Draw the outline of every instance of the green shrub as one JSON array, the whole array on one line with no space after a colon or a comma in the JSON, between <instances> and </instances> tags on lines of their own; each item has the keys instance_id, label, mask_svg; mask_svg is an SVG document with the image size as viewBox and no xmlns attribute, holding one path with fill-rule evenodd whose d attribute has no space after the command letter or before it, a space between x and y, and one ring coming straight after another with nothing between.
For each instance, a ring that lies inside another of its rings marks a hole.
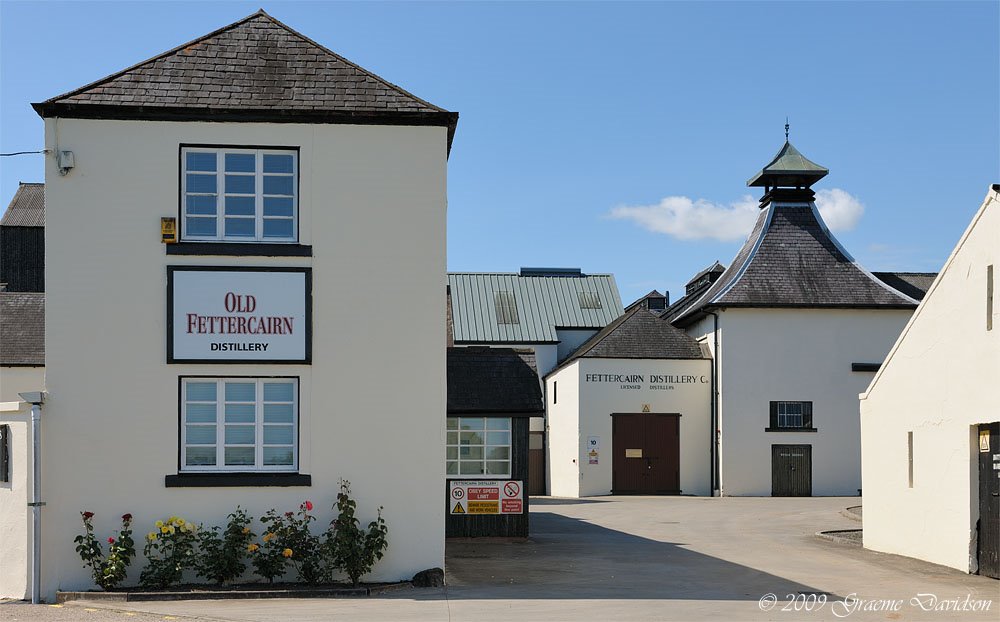
<instances>
[{"instance_id":1,"label":"green shrub","mask_svg":"<svg viewBox=\"0 0 1000 622\"><path fill-rule=\"evenodd\" d=\"M131 528L132 515L128 513L121 517L122 527L117 538L112 536L107 539L109 547L107 557L104 556L103 549L95 536L92 520L95 513L87 511L81 513L86 532L73 540L77 543L76 550L84 563L85 568L89 565L94 582L103 589L108 590L115 587L126 578L128 567L136 553Z\"/></svg>"},{"instance_id":2,"label":"green shrub","mask_svg":"<svg viewBox=\"0 0 1000 622\"><path fill-rule=\"evenodd\" d=\"M179 517L173 516L164 521L155 521L156 529L147 535L144 554L147 559L147 565L140 575L140 583L145 587L162 588L181 583L184 570L194 567L195 558L196 526Z\"/></svg>"},{"instance_id":3,"label":"green shrub","mask_svg":"<svg viewBox=\"0 0 1000 622\"><path fill-rule=\"evenodd\" d=\"M197 535L198 551L194 561L194 568L197 575L217 584L226 584L242 576L246 569L246 559L248 547L255 537L250 527L252 520L243 509L238 506L236 510L228 516L228 522L224 530L219 526L214 526L210 529L200 529Z\"/></svg>"},{"instance_id":4,"label":"green shrub","mask_svg":"<svg viewBox=\"0 0 1000 622\"><path fill-rule=\"evenodd\" d=\"M324 547L332 565L346 574L354 586L358 585L360 578L371 571L377 561L381 560L388 545L387 538L387 526L381 514L383 508L379 506L376 520L369 523L367 532L361 528L360 521L355 517L357 503L350 497L350 482L342 479L335 507L339 516L332 522L324 543Z\"/></svg>"}]
</instances>

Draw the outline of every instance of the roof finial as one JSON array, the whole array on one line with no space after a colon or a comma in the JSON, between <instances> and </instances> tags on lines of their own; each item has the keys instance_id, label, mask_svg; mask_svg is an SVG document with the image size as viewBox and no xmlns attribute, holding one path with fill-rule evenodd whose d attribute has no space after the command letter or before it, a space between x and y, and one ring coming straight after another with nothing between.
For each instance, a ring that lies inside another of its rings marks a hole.
<instances>
[{"instance_id":1,"label":"roof finial","mask_svg":"<svg viewBox=\"0 0 1000 622\"><path fill-rule=\"evenodd\" d=\"M788 141L789 135L789 128L788 117L786 116L785 130L785 134L786 142Z\"/></svg>"}]
</instances>

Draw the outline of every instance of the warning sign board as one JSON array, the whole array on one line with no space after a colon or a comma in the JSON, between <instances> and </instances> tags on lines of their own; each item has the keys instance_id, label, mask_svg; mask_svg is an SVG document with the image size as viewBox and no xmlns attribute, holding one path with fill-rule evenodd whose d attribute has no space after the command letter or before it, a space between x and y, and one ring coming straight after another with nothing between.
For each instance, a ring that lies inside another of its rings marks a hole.
<instances>
[{"instance_id":1,"label":"warning sign board","mask_svg":"<svg viewBox=\"0 0 1000 622\"><path fill-rule=\"evenodd\" d=\"M521 480L456 480L449 483L450 500L449 502L450 514L475 515L520 514L524 513L523 486Z\"/></svg>"}]
</instances>

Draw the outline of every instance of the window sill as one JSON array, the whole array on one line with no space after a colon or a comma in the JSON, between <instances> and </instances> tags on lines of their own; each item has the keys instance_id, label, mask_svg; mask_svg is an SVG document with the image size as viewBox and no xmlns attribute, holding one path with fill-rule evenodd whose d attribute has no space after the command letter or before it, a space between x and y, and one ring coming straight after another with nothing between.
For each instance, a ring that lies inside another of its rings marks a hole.
<instances>
[{"instance_id":1,"label":"window sill","mask_svg":"<svg viewBox=\"0 0 1000 622\"><path fill-rule=\"evenodd\" d=\"M801 432L808 433L815 433L819 431L815 428L792 428L788 427L776 428L768 427L763 431L768 432L793 433Z\"/></svg>"},{"instance_id":2,"label":"window sill","mask_svg":"<svg viewBox=\"0 0 1000 622\"><path fill-rule=\"evenodd\" d=\"M311 486L311 475L292 473L179 473L165 476L165 487L169 488L176 487L259 487L272 486L276 487Z\"/></svg>"},{"instance_id":3,"label":"window sill","mask_svg":"<svg viewBox=\"0 0 1000 622\"><path fill-rule=\"evenodd\" d=\"M226 256L279 256L312 257L312 249L311 245L271 243L241 243L219 242L180 242L171 244L164 244L166 255L203 255Z\"/></svg>"}]
</instances>

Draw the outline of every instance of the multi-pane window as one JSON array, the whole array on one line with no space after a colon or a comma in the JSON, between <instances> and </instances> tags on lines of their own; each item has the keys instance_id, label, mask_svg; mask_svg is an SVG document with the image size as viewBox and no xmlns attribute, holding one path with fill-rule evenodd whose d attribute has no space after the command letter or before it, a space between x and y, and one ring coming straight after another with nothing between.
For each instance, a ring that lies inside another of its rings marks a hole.
<instances>
[{"instance_id":1,"label":"multi-pane window","mask_svg":"<svg viewBox=\"0 0 1000 622\"><path fill-rule=\"evenodd\" d=\"M284 378L266 379L240 378L188 378L182 380L182 411L181 464L184 471L292 471L297 469L297 421L298 417L297 380Z\"/></svg>"},{"instance_id":2,"label":"multi-pane window","mask_svg":"<svg viewBox=\"0 0 1000 622\"><path fill-rule=\"evenodd\" d=\"M182 163L183 239L199 241L291 242L297 239L297 150L184 147L181 154Z\"/></svg>"},{"instance_id":3,"label":"multi-pane window","mask_svg":"<svg viewBox=\"0 0 1000 622\"><path fill-rule=\"evenodd\" d=\"M511 418L466 418L448 417L447 421L446 474L450 476L470 476L511 477Z\"/></svg>"},{"instance_id":4,"label":"multi-pane window","mask_svg":"<svg viewBox=\"0 0 1000 622\"><path fill-rule=\"evenodd\" d=\"M812 416L812 401L771 401L770 406L770 424L769 429L812 429L813 425Z\"/></svg>"}]
</instances>

